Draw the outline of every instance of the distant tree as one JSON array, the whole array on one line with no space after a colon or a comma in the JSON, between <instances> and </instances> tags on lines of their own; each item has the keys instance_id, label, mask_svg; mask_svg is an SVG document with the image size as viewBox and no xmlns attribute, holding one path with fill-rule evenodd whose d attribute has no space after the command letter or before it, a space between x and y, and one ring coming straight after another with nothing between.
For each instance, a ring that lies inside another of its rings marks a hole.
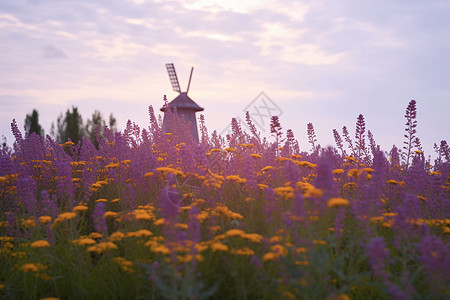
<instances>
[{"instance_id":1,"label":"distant tree","mask_svg":"<svg viewBox=\"0 0 450 300\"><path fill-rule=\"evenodd\" d=\"M117 121L115 117L114 117L112 113L111 112L109 119L109 128L113 133L116 132L117 132Z\"/></svg>"},{"instance_id":2,"label":"distant tree","mask_svg":"<svg viewBox=\"0 0 450 300\"><path fill-rule=\"evenodd\" d=\"M39 123L39 115L36 109L33 109L31 115L26 115L25 123L26 131L27 132L30 134L34 132L39 135L41 135L43 132L41 125Z\"/></svg>"},{"instance_id":3,"label":"distant tree","mask_svg":"<svg viewBox=\"0 0 450 300\"><path fill-rule=\"evenodd\" d=\"M72 112L68 109L64 115L61 113L58 117L56 123L52 123L51 128L51 133L55 138L57 142L61 144L66 142L69 138L72 142L77 143L84 136L90 139L97 148L98 144L97 138L104 138L104 128L106 125L106 121L103 117L100 111L96 110L93 112L91 119L87 119L85 127L83 124L83 120L76 107L72 107ZM116 120L112 113L109 117L109 127L112 132L117 132Z\"/></svg>"},{"instance_id":4,"label":"distant tree","mask_svg":"<svg viewBox=\"0 0 450 300\"><path fill-rule=\"evenodd\" d=\"M65 117L62 113L58 117L56 127L52 123L51 133L55 136L58 143L65 143L69 138L72 142L76 143L82 139L85 134L85 130L83 126L82 118L78 111L77 107L72 107L72 112L68 109L65 114Z\"/></svg>"},{"instance_id":5,"label":"distant tree","mask_svg":"<svg viewBox=\"0 0 450 300\"><path fill-rule=\"evenodd\" d=\"M98 149L98 138L102 138L103 136L104 128L106 124L106 123L101 114L99 110L95 110L92 116L92 118L87 120L86 127L85 131L87 136Z\"/></svg>"}]
</instances>

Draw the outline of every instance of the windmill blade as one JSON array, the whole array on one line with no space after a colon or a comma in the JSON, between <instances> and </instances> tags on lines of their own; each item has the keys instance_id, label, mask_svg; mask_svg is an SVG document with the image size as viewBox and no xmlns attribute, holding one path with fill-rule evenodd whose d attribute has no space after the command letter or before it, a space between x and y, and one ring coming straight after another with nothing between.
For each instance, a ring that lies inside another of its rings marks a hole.
<instances>
[{"instance_id":1,"label":"windmill blade","mask_svg":"<svg viewBox=\"0 0 450 300\"><path fill-rule=\"evenodd\" d=\"M188 84L186 92L186 95L189 91L189 90L191 82L193 71L194 68L192 66L191 70Z\"/></svg>"},{"instance_id":2,"label":"windmill blade","mask_svg":"<svg viewBox=\"0 0 450 300\"><path fill-rule=\"evenodd\" d=\"M173 63L169 63L165 65L168 72L171 83L174 91L181 93L181 91L179 83Z\"/></svg>"}]
</instances>

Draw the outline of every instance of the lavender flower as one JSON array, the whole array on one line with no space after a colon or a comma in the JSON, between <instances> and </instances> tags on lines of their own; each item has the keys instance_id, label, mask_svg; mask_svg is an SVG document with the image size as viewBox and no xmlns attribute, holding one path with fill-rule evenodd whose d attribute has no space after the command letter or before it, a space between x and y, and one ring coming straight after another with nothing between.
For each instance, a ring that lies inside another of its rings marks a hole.
<instances>
[{"instance_id":1,"label":"lavender flower","mask_svg":"<svg viewBox=\"0 0 450 300\"><path fill-rule=\"evenodd\" d=\"M389 259L389 251L386 247L386 245L383 238L379 237L374 237L376 238L372 238L366 248L368 259L369 257L369 264L375 276L381 279L385 283L390 281L391 275L386 269L386 263Z\"/></svg>"},{"instance_id":2,"label":"lavender flower","mask_svg":"<svg viewBox=\"0 0 450 300\"><path fill-rule=\"evenodd\" d=\"M422 240L418 245L418 251L420 255L420 259L424 266L427 274L427 279L431 287L431 290L438 295L440 288L444 287L446 283L450 282L450 248L448 244L444 243L438 236L430 235Z\"/></svg>"},{"instance_id":3,"label":"lavender flower","mask_svg":"<svg viewBox=\"0 0 450 300\"><path fill-rule=\"evenodd\" d=\"M104 217L105 209L106 205L102 202L98 202L95 207L92 216L92 220L96 231L101 233L104 235L106 235L108 231L106 220Z\"/></svg>"}]
</instances>

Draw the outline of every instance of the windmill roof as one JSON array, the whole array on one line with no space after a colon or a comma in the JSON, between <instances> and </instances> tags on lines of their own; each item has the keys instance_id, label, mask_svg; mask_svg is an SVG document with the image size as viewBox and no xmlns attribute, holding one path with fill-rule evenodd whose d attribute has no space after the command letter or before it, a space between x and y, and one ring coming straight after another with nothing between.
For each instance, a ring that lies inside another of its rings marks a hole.
<instances>
[{"instance_id":1,"label":"windmill roof","mask_svg":"<svg viewBox=\"0 0 450 300\"><path fill-rule=\"evenodd\" d=\"M188 96L186 92L181 92L175 99L168 103L168 107L171 109L175 107L178 109L190 110L197 111L203 111L204 109L197 104ZM166 107L162 107L160 110L164 112Z\"/></svg>"}]
</instances>

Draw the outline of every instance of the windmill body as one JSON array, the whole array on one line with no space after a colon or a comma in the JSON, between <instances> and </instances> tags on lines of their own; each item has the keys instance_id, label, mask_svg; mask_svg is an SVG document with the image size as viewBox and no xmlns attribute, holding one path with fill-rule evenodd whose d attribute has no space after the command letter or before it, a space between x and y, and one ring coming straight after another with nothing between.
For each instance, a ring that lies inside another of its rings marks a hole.
<instances>
[{"instance_id":1,"label":"windmill body","mask_svg":"<svg viewBox=\"0 0 450 300\"><path fill-rule=\"evenodd\" d=\"M186 92L181 92L177 76L173 64L166 64L170 80L172 84L173 90L178 92L179 94L177 97L167 104L167 106L160 108L164 113L163 128L164 132L172 132L169 123L167 119L166 108L172 111L176 108L177 113L180 118L184 119L185 126L190 126L189 130L192 136L197 143L199 142L197 125L195 113L198 111L203 111L203 108L194 102L188 95L191 80L193 71L192 67L187 90Z\"/></svg>"}]
</instances>

